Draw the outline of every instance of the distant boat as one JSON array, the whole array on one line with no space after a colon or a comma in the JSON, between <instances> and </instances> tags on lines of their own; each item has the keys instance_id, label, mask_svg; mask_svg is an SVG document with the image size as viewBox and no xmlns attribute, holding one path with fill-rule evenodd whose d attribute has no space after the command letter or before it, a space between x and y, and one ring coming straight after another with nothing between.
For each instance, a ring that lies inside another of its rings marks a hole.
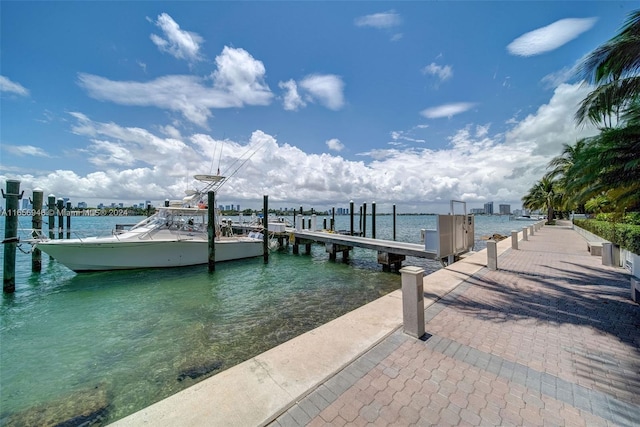
<instances>
[{"instance_id":1,"label":"distant boat","mask_svg":"<svg viewBox=\"0 0 640 427\"><path fill-rule=\"evenodd\" d=\"M543 216L531 215L523 215L521 216L512 217L513 220L526 221L537 221L545 218Z\"/></svg>"},{"instance_id":2,"label":"distant boat","mask_svg":"<svg viewBox=\"0 0 640 427\"><path fill-rule=\"evenodd\" d=\"M176 206L163 206L153 215L125 230L115 229L110 236L57 240L41 237L32 241L35 246L72 270L77 272L188 266L208 263L208 209L204 204L203 197L207 191L220 187L226 178L216 175L196 175L196 179L209 183L202 191L193 191ZM230 228L222 226L218 223L215 228L215 262L263 256L263 234L253 232L250 236L235 236Z\"/></svg>"}]
</instances>

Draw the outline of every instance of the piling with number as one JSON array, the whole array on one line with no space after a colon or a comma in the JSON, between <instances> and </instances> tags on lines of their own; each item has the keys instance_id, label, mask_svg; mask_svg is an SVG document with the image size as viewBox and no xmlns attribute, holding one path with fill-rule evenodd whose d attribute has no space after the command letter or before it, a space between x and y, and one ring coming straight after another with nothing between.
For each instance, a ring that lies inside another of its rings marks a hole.
<instances>
[{"instance_id":1,"label":"piling with number","mask_svg":"<svg viewBox=\"0 0 640 427\"><path fill-rule=\"evenodd\" d=\"M33 198L31 201L33 209L32 224L32 238L39 238L42 234L42 219L43 197L43 192L40 188L33 189ZM40 272L42 267L41 258L41 250L35 247L32 252L32 272Z\"/></svg>"},{"instance_id":2,"label":"piling with number","mask_svg":"<svg viewBox=\"0 0 640 427\"><path fill-rule=\"evenodd\" d=\"M4 250L3 287L3 291L9 293L15 292L15 271L16 251L18 240L18 214L19 200L23 195L19 193L20 189L20 181L14 180L6 180L6 195L3 191L3 196L6 200L6 210L7 214L5 224L5 237L2 243L5 245Z\"/></svg>"}]
</instances>

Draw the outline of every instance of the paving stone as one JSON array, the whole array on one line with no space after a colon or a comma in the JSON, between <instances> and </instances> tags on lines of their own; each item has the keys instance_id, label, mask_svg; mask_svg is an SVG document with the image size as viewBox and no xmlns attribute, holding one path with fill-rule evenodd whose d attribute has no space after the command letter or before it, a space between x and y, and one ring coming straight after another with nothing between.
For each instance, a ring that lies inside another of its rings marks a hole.
<instances>
[{"instance_id":1,"label":"paving stone","mask_svg":"<svg viewBox=\"0 0 640 427\"><path fill-rule=\"evenodd\" d=\"M500 270L482 269L425 310L427 335L424 340L416 340L396 331L340 373L327 381L298 404L300 411L290 410L274 421L273 426L283 426L303 414L310 417L309 425L385 425L389 424L406 425L609 425L632 426L640 417L640 363L636 356L640 350L640 337L637 332L640 313L628 297L628 277L623 270L604 266L588 254L583 239L572 230L560 227L543 227L516 251L508 250L500 256ZM314 419L313 411L321 411Z\"/></svg>"}]
</instances>

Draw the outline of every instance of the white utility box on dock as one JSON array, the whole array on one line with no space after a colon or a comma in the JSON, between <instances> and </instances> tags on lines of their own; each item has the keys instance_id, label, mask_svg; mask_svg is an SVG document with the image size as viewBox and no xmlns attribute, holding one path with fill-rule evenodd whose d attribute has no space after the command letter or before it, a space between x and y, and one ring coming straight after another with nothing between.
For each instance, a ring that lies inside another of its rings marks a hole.
<instances>
[{"instance_id":1,"label":"white utility box on dock","mask_svg":"<svg viewBox=\"0 0 640 427\"><path fill-rule=\"evenodd\" d=\"M436 221L436 230L430 229L424 230L424 237L425 251L435 252L439 260L447 257L456 255L473 250L475 240L474 219L474 215L458 215L438 215Z\"/></svg>"}]
</instances>

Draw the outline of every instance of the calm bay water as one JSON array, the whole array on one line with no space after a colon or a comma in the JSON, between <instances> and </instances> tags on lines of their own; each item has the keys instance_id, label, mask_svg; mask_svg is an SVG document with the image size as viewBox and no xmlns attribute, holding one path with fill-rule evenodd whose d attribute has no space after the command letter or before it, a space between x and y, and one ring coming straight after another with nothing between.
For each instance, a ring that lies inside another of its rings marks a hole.
<instances>
[{"instance_id":1,"label":"calm bay water","mask_svg":"<svg viewBox=\"0 0 640 427\"><path fill-rule=\"evenodd\" d=\"M272 251L268 265L259 258L217 264L215 273L209 274L206 266L164 269L75 274L43 253L42 273L31 273L31 254L17 253L16 293L2 296L0 304L0 424L23 424L38 411L60 421L76 415L61 402L88 400L98 406L108 405L104 423L112 422L187 387L205 377L192 378L188 375L203 370L224 370L344 314L400 287L400 276L395 273L382 273L374 251L355 249L348 264L329 261L323 246L313 246L311 256ZM490 217L478 216L476 220L476 251L486 247L481 236L497 233L505 235L528 224L497 216ZM420 228L435 228L435 217L424 215L399 215L397 219L397 241L420 243ZM72 229L87 236L95 229L110 231L116 223L132 223L142 218L72 217ZM392 239L392 216L377 216L377 238ZM430 273L441 267L436 261L408 258L403 265L418 265ZM336 216L336 229L349 229L349 216ZM31 228L31 218L20 218L20 228ZM4 234L4 219L0 218L0 233ZM370 237L370 216L366 222ZM318 216L319 227L324 217Z\"/></svg>"}]
</instances>

